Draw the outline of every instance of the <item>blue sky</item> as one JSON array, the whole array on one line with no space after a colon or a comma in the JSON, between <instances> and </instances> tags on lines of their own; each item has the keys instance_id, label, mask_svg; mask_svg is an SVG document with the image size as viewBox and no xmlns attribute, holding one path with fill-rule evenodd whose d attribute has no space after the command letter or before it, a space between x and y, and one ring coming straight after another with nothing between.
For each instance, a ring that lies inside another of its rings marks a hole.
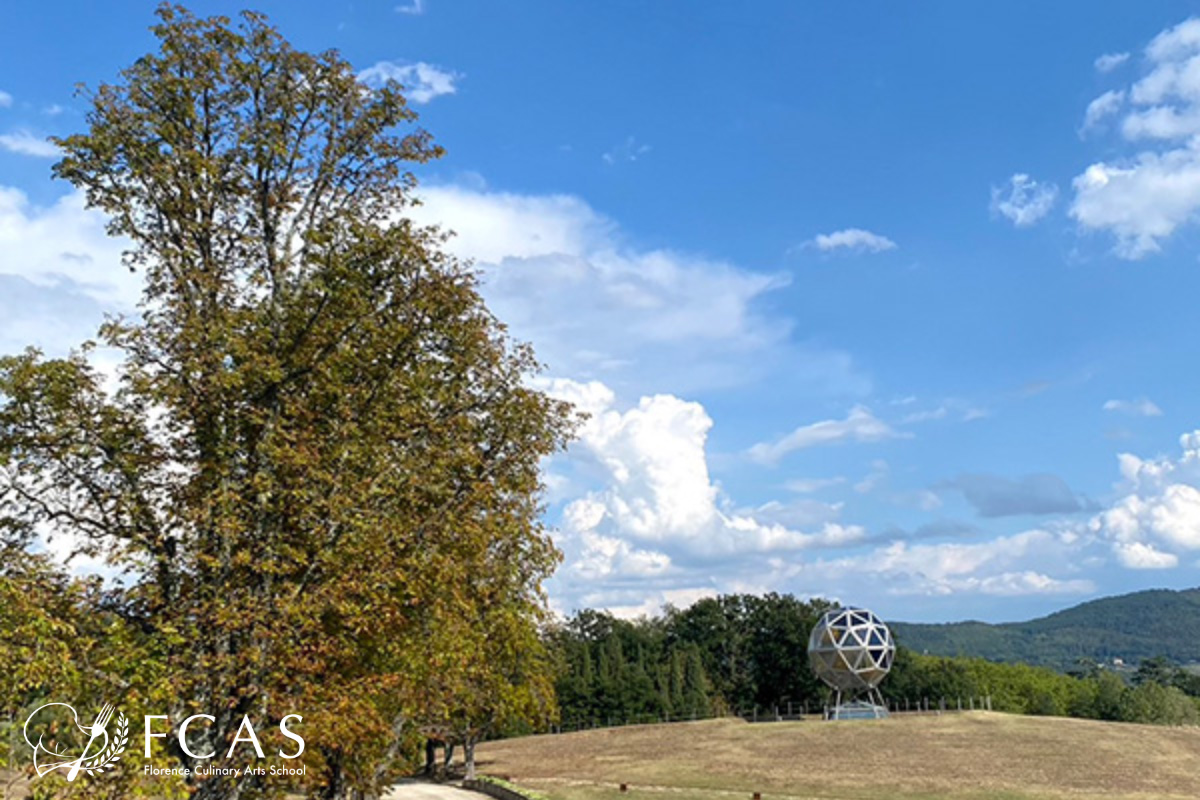
<instances>
[{"instance_id":1,"label":"blue sky","mask_svg":"<svg viewBox=\"0 0 1200 800\"><path fill-rule=\"evenodd\" d=\"M548 363L543 385L593 413L577 445L546 465L550 523L567 558L549 590L559 610L598 605L629 615L716 592L773 590L835 597L901 620L1020 619L1111 592L1200 585L1200 417L1197 406L1200 339L1186 334L1200 290L1200 27L1185 4L1148 2L1100 10L1093 4L912 4L524 3L259 3L295 46L338 49L369 79L396 75L448 156L421 170L422 218L457 230L452 248L480 264L487 301ZM116 264L120 249L69 188L48 177L54 154L43 137L81 129L84 109L72 86L106 80L150 47L153 3L65 3L7 8L0 38L0 350L35 342L56 353L91 335L105 310L129 308L138 284ZM234 3L196 3L197 12L236 13Z\"/></svg>"}]
</instances>

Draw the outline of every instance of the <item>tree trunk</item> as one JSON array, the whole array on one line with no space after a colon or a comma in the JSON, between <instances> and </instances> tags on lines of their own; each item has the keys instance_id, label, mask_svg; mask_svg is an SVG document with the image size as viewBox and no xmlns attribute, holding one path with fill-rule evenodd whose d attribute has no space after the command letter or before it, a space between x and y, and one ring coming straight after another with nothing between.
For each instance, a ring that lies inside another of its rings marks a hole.
<instances>
[{"instance_id":1,"label":"tree trunk","mask_svg":"<svg viewBox=\"0 0 1200 800\"><path fill-rule=\"evenodd\" d=\"M474 752L475 742L473 738L468 738L463 742L464 753L464 757L466 768L466 779L471 780L476 778Z\"/></svg>"},{"instance_id":2,"label":"tree trunk","mask_svg":"<svg viewBox=\"0 0 1200 800\"><path fill-rule=\"evenodd\" d=\"M436 767L436 750L437 746L434 739L428 738L426 741L426 754L424 772L427 777L432 777Z\"/></svg>"}]
</instances>

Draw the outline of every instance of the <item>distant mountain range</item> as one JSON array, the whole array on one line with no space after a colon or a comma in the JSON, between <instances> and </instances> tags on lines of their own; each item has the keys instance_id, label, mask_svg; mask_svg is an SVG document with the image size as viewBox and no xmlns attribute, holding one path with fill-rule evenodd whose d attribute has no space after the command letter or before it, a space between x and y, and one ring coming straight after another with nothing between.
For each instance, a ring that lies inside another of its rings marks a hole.
<instances>
[{"instance_id":1,"label":"distant mountain range","mask_svg":"<svg viewBox=\"0 0 1200 800\"><path fill-rule=\"evenodd\" d=\"M1025 622L994 624L973 621L943 624L889 623L898 644L919 652L938 655L982 657L992 661L1021 662L1067 670L1083 660L1112 663L1114 659L1122 659L1126 664L1135 665L1142 659L1161 655L1181 664L1200 662L1200 588L1179 591L1152 590L1093 600L1044 617Z\"/></svg>"}]
</instances>

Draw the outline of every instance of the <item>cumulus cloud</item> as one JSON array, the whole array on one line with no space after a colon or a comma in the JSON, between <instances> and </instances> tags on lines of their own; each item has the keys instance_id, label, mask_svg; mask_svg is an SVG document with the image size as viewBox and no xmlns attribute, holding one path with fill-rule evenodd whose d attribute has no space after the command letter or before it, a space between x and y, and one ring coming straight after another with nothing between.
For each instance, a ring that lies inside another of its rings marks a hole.
<instances>
[{"instance_id":1,"label":"cumulus cloud","mask_svg":"<svg viewBox=\"0 0 1200 800\"><path fill-rule=\"evenodd\" d=\"M1059 189L1053 183L1039 183L1026 174L1018 173L1011 176L1006 187L993 187L991 191L991 212L1007 219L1017 227L1029 227L1045 217L1055 205Z\"/></svg>"},{"instance_id":2,"label":"cumulus cloud","mask_svg":"<svg viewBox=\"0 0 1200 800\"><path fill-rule=\"evenodd\" d=\"M1109 540L1120 563L1132 568L1166 568L1175 566L1181 553L1200 550L1200 430L1180 437L1182 456L1173 459L1167 457L1145 460L1128 453L1119 455L1120 471L1123 479L1120 497L1092 520L1092 528Z\"/></svg>"},{"instance_id":3,"label":"cumulus cloud","mask_svg":"<svg viewBox=\"0 0 1200 800\"><path fill-rule=\"evenodd\" d=\"M1131 569L1169 569L1178 565L1178 556L1157 549L1153 546L1140 542L1116 542L1113 548L1119 562L1124 566Z\"/></svg>"},{"instance_id":4,"label":"cumulus cloud","mask_svg":"<svg viewBox=\"0 0 1200 800\"><path fill-rule=\"evenodd\" d=\"M60 155L59 149L43 137L39 137L26 130L20 130L13 133L5 134L0 134L0 149L16 154L44 158L54 158Z\"/></svg>"},{"instance_id":5,"label":"cumulus cloud","mask_svg":"<svg viewBox=\"0 0 1200 800\"><path fill-rule=\"evenodd\" d=\"M415 103L424 104L439 96L455 94L457 90L456 84L462 76L452 71L424 62L419 62L408 64L399 64L389 61L381 61L359 72L358 79L368 86L377 87L391 80L398 81L404 88L406 97Z\"/></svg>"},{"instance_id":6,"label":"cumulus cloud","mask_svg":"<svg viewBox=\"0 0 1200 800\"><path fill-rule=\"evenodd\" d=\"M735 591L745 575L770 571L773 558L795 564L802 554L852 547L869 541L865 528L840 522L841 505L805 499L783 502L771 501L752 508L736 509L710 475L705 444L713 422L701 404L665 394L646 396L627 408L604 383L542 378L540 387L591 415L563 461L592 481L589 490L579 492L563 507L557 537L566 562L550 588L560 607L602 607L626 616L652 612L665 602L682 602L719 591Z\"/></svg>"},{"instance_id":7,"label":"cumulus cloud","mask_svg":"<svg viewBox=\"0 0 1200 800\"><path fill-rule=\"evenodd\" d=\"M1104 54L1096 58L1094 62L1094 66L1096 70L1102 73L1107 73L1111 72L1128 61L1130 57L1130 53L1126 52L1119 52L1121 53Z\"/></svg>"},{"instance_id":8,"label":"cumulus cloud","mask_svg":"<svg viewBox=\"0 0 1200 800\"><path fill-rule=\"evenodd\" d=\"M878 253L895 249L897 244L887 237L859 228L849 228L826 234L819 234L807 243L806 246L815 248L823 252L831 252L841 250L860 253Z\"/></svg>"},{"instance_id":9,"label":"cumulus cloud","mask_svg":"<svg viewBox=\"0 0 1200 800\"><path fill-rule=\"evenodd\" d=\"M1115 254L1133 261L1161 250L1161 242L1190 220L1200 206L1200 141L1162 154L1147 151L1125 166L1105 163L1094 164L1074 180L1075 198L1070 213L1085 229L1110 231L1116 238Z\"/></svg>"},{"instance_id":10,"label":"cumulus cloud","mask_svg":"<svg viewBox=\"0 0 1200 800\"><path fill-rule=\"evenodd\" d=\"M1096 126L1102 120L1114 118L1123 140L1139 149L1091 164L1073 180L1074 197L1069 213L1084 231L1108 232L1115 238L1115 255L1127 259L1139 259L1162 250L1162 243L1181 227L1193 222L1200 207L1200 74L1200 21L1192 18L1159 33L1144 50L1145 72L1125 88L1109 91L1092 101L1085 112L1083 131Z\"/></svg>"},{"instance_id":11,"label":"cumulus cloud","mask_svg":"<svg viewBox=\"0 0 1200 800\"><path fill-rule=\"evenodd\" d=\"M795 522L795 508L772 504L750 511L726 512L707 468L706 441L713 422L700 404L664 394L644 397L631 409L620 411L613 391L597 381L583 383L559 378L543 383L548 392L571 402L590 415L572 449L573 456L590 464L603 486L569 503L563 511L563 531L577 556L571 568L586 577L660 574L672 568L673 555L702 560L777 551L793 551L850 544L865 537L864 529L832 522L839 509L833 507L812 520L815 530L801 531L782 521Z\"/></svg>"},{"instance_id":12,"label":"cumulus cloud","mask_svg":"<svg viewBox=\"0 0 1200 800\"><path fill-rule=\"evenodd\" d=\"M774 464L790 452L811 447L849 442L875 442L897 438L908 438L912 435L896 431L885 422L875 417L867 407L859 405L853 408L844 420L825 420L802 426L776 441L755 444L749 451L750 457L756 461L767 464Z\"/></svg>"},{"instance_id":13,"label":"cumulus cloud","mask_svg":"<svg viewBox=\"0 0 1200 800\"><path fill-rule=\"evenodd\" d=\"M1106 401L1103 406L1103 410L1122 413L1133 416L1152 417L1162 416L1162 410L1152 401L1144 397L1129 401L1114 399Z\"/></svg>"},{"instance_id":14,"label":"cumulus cloud","mask_svg":"<svg viewBox=\"0 0 1200 800\"><path fill-rule=\"evenodd\" d=\"M1058 513L1070 513L1082 510L1084 506L1061 477L1048 474L1031 475L1015 480L988 474L964 474L945 484L947 488L957 489L982 517L998 517L1022 515L1038 515Z\"/></svg>"}]
</instances>

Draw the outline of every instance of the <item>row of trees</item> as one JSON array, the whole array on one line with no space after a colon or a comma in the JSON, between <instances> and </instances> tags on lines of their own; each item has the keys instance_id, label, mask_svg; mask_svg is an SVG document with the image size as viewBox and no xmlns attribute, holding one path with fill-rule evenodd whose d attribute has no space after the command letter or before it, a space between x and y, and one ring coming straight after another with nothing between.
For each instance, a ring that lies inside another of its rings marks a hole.
<instances>
[{"instance_id":1,"label":"row of trees","mask_svg":"<svg viewBox=\"0 0 1200 800\"><path fill-rule=\"evenodd\" d=\"M627 622L597 611L583 611L552 632L549 639L562 665L557 688L563 721L703 715L755 706L770 707L817 696L820 686L807 667L806 643L813 624L831 605L823 601L803 602L789 595L769 594L765 596L733 595L702 599L685 609L668 609L663 616Z\"/></svg>"},{"instance_id":2,"label":"row of trees","mask_svg":"<svg viewBox=\"0 0 1200 800\"><path fill-rule=\"evenodd\" d=\"M191 727L191 752L169 735L154 755L163 765L204 766L192 753L225 752L245 715L252 719L269 759L284 744L267 735L285 714L303 714L305 789L324 798L376 797L422 734L433 732L470 743L511 715L543 720L554 706L538 629L545 608L540 586L560 558L540 522L540 460L563 446L573 424L569 408L529 387L537 365L529 349L512 342L478 295L473 271L444 252L444 233L415 225L404 213L413 205L411 168L442 153L416 122L397 83L368 89L338 54L295 51L260 15L202 18L165 4L153 29L160 46L89 95L88 130L56 141L64 156L53 170L108 216L108 232L127 241L126 266L145 278L137 314L108 319L97 339L121 363L115 376L97 371L86 343L66 358L47 358L35 349L0 360L0 705L17 727L28 705L51 697L87 711L112 702L132 715L168 713L172 727L194 713L212 715L212 725ZM173 791L160 777L145 785L138 769L117 769L72 784L53 776L37 781L41 794L114 798ZM201 800L278 796L282 778L257 774L194 776L172 789ZM43 538L104 563L109 580L82 582L39 553Z\"/></svg>"},{"instance_id":3,"label":"row of trees","mask_svg":"<svg viewBox=\"0 0 1200 800\"><path fill-rule=\"evenodd\" d=\"M609 721L716 715L753 709L820 708L829 700L828 690L811 675L806 654L808 635L820 615L832 605L822 600L801 601L788 595L769 594L765 596L730 595L702 600L685 609L669 609L661 616L628 621L598 611L583 611L551 632L548 639L562 666L556 685L563 724L605 724ZM891 673L881 686L885 699L903 704L924 702L956 708L961 699L990 697L992 710L1014 713L1085 717L1106 720L1170 724L1200 723L1200 677L1161 658L1148 659L1129 678L1092 664L1083 664L1071 674L1020 664L997 663L978 658L924 656L900 646Z\"/></svg>"}]
</instances>

